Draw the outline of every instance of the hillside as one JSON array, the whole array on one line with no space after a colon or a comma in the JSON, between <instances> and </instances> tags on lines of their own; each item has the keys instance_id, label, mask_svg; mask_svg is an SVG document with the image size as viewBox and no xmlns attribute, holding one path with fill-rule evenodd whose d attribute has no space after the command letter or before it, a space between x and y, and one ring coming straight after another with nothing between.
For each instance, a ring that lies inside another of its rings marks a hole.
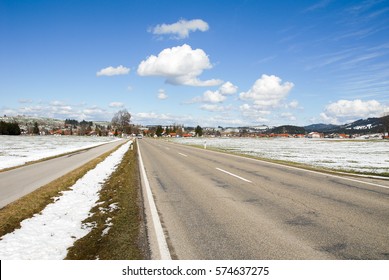
<instances>
[{"instance_id":1,"label":"hillside","mask_svg":"<svg viewBox=\"0 0 389 280\"><path fill-rule=\"evenodd\" d=\"M357 134L376 133L380 133L384 132L384 128L386 124L385 132L389 131L389 116L386 117L361 119L353 122L340 125L318 123L305 126L284 125L276 127L270 127L266 125L246 127L232 127L226 128L218 127L216 131L225 131L229 130L238 132L255 132L282 134L303 134L312 132L316 132L328 134L334 133ZM26 129L26 127L32 127L36 121L40 128L52 129L57 128L63 128L66 121L57 119L41 117L23 116L8 116L0 117L0 121L8 122L10 123L15 122L19 124L22 129ZM92 122L101 127L107 127L111 123L108 121ZM187 127L186 129L191 129Z\"/></svg>"},{"instance_id":2,"label":"hillside","mask_svg":"<svg viewBox=\"0 0 389 280\"><path fill-rule=\"evenodd\" d=\"M338 125L327 124L319 123L320 124L315 124L309 125L304 127L307 132L332 132L337 130L340 126Z\"/></svg>"},{"instance_id":3,"label":"hillside","mask_svg":"<svg viewBox=\"0 0 389 280\"><path fill-rule=\"evenodd\" d=\"M35 122L37 122L39 126L61 127L64 125L64 120L54 119L53 118L37 117L29 116L20 115L16 116L6 116L0 117L0 121L9 122L15 122L17 123L21 126L30 126L34 125Z\"/></svg>"},{"instance_id":4,"label":"hillside","mask_svg":"<svg viewBox=\"0 0 389 280\"><path fill-rule=\"evenodd\" d=\"M350 134L355 133L374 133L383 132L384 128L383 123L384 125L386 117L380 118L374 118L362 119L349 123L341 125L323 124L322 123L309 125L304 127L307 132L311 132L314 131L324 133L346 133Z\"/></svg>"},{"instance_id":5,"label":"hillside","mask_svg":"<svg viewBox=\"0 0 389 280\"><path fill-rule=\"evenodd\" d=\"M282 126L276 127L271 129L270 131L271 133L280 134L305 134L306 130L304 127L295 126L289 125L284 125Z\"/></svg>"}]
</instances>

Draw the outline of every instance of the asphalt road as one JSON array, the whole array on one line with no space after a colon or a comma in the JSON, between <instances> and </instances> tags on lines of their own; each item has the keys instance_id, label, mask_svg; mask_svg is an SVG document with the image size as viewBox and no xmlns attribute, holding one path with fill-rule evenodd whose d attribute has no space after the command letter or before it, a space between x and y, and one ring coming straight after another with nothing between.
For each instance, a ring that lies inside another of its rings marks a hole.
<instances>
[{"instance_id":1,"label":"asphalt road","mask_svg":"<svg viewBox=\"0 0 389 280\"><path fill-rule=\"evenodd\" d=\"M161 140L143 139L138 141L145 167L172 258L177 259L389 259L389 182L384 180L361 179L353 177L341 177L284 166L170 143Z\"/></svg>"},{"instance_id":2,"label":"asphalt road","mask_svg":"<svg viewBox=\"0 0 389 280\"><path fill-rule=\"evenodd\" d=\"M0 172L0 208L31 192L44 185L51 182L56 179L81 166L93 159L111 150L125 141L123 140L120 141L112 142L84 150L79 151L60 157L30 165L23 166L9 171Z\"/></svg>"}]
</instances>

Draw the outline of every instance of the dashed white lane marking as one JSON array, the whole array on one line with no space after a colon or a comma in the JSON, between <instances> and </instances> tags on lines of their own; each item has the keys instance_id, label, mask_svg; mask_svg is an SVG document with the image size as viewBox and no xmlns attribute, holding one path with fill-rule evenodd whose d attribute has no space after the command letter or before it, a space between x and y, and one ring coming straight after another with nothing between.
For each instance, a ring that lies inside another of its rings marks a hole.
<instances>
[{"instance_id":1,"label":"dashed white lane marking","mask_svg":"<svg viewBox=\"0 0 389 280\"><path fill-rule=\"evenodd\" d=\"M382 184L373 183L345 177L337 175L330 174L328 173L310 170L305 169L297 167L285 165L286 164L282 164L270 162L259 159L246 158L238 155L234 155L222 153L223 154L229 156L251 161L257 161L270 165L280 166L285 168L297 170L304 172L306 172L320 175L325 176L331 177L354 182L363 184L382 188L389 189L389 186L381 185ZM221 154L220 152L214 151L207 151L209 152L218 153L216 154ZM379 179L387 180L385 179L387 178L383 177ZM348 175L349 174L343 173L344 175ZM359 175L354 175L357 176Z\"/></svg>"},{"instance_id":2,"label":"dashed white lane marking","mask_svg":"<svg viewBox=\"0 0 389 280\"><path fill-rule=\"evenodd\" d=\"M150 210L153 223L159 250L161 260L171 260L171 256L168 247L163 230L157 210L153 197L149 182L147 178L140 150L138 145L139 164L140 166L141 176L145 186L146 191L147 199L149 203Z\"/></svg>"},{"instance_id":3,"label":"dashed white lane marking","mask_svg":"<svg viewBox=\"0 0 389 280\"><path fill-rule=\"evenodd\" d=\"M188 155L181 153L177 153L180 155L186 157L188 157Z\"/></svg>"},{"instance_id":4,"label":"dashed white lane marking","mask_svg":"<svg viewBox=\"0 0 389 280\"><path fill-rule=\"evenodd\" d=\"M251 183L253 182L249 180L237 175L227 171L220 168L215 168L218 170L232 176L244 181L250 183Z\"/></svg>"}]
</instances>

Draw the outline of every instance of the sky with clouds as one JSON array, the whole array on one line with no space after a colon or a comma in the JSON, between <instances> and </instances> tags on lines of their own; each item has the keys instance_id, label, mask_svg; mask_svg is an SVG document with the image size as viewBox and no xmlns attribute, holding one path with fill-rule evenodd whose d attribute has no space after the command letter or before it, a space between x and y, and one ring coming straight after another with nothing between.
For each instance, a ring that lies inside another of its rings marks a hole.
<instances>
[{"instance_id":1,"label":"sky with clouds","mask_svg":"<svg viewBox=\"0 0 389 280\"><path fill-rule=\"evenodd\" d=\"M286 124L305 125L316 123L344 123L363 118L381 116L389 111L389 0L343 1L320 0L316 1L208 0L185 1L129 0L94 1L57 0L0 0L0 114L10 116L19 114L63 119L110 120L116 111L126 108L132 115L132 122L139 124L174 124L213 126L280 125Z\"/></svg>"}]
</instances>

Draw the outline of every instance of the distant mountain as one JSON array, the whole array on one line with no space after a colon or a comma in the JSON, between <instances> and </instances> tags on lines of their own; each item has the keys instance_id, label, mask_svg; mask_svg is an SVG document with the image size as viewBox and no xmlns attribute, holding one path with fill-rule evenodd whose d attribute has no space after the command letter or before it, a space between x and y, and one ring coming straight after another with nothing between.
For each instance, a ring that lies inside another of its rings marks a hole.
<instances>
[{"instance_id":1,"label":"distant mountain","mask_svg":"<svg viewBox=\"0 0 389 280\"><path fill-rule=\"evenodd\" d=\"M353 122L341 125L325 124L319 123L321 124L314 124L304 127L307 132L311 132L313 131L325 133L368 133L366 132L373 133L382 132L383 128L383 118L369 118L367 119L361 119Z\"/></svg>"},{"instance_id":2,"label":"distant mountain","mask_svg":"<svg viewBox=\"0 0 389 280\"><path fill-rule=\"evenodd\" d=\"M345 124L344 127L345 129L352 130L370 130L381 126L382 124L382 118L369 118L367 119L361 119L349 124Z\"/></svg>"},{"instance_id":3,"label":"distant mountain","mask_svg":"<svg viewBox=\"0 0 389 280\"><path fill-rule=\"evenodd\" d=\"M307 132L328 132L336 130L341 126L338 125L328 124L318 123L320 124L315 124L309 125L304 127Z\"/></svg>"}]
</instances>

